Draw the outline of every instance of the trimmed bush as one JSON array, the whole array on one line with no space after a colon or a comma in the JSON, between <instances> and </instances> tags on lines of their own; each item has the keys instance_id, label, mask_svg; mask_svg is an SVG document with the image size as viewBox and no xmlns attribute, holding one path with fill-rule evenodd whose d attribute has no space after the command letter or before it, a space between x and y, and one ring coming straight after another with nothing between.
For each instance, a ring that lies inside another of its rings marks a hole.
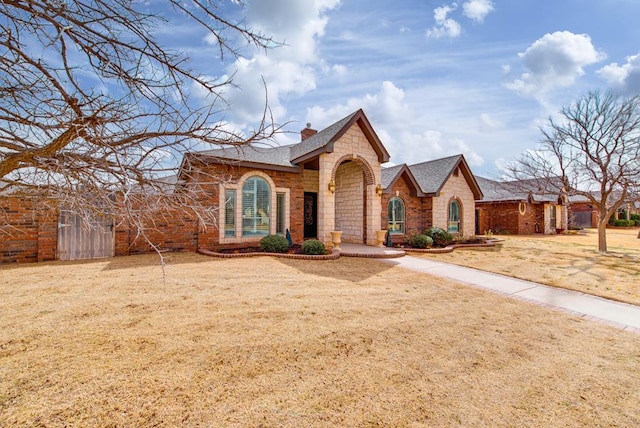
<instances>
[{"instance_id":1,"label":"trimmed bush","mask_svg":"<svg viewBox=\"0 0 640 428\"><path fill-rule=\"evenodd\" d=\"M287 252L289 248L289 244L287 240L284 236L280 235L269 235L264 237L260 241L260 247L263 251L267 252L278 253L283 253Z\"/></svg>"},{"instance_id":2,"label":"trimmed bush","mask_svg":"<svg viewBox=\"0 0 640 428\"><path fill-rule=\"evenodd\" d=\"M424 231L424 235L431 237L435 246L441 247L445 247L453 242L453 236L449 233L443 229L438 227L432 227Z\"/></svg>"},{"instance_id":3,"label":"trimmed bush","mask_svg":"<svg viewBox=\"0 0 640 428\"><path fill-rule=\"evenodd\" d=\"M302 250L304 254L309 255L324 255L326 252L324 243L322 241L314 239L310 239L303 242L302 246Z\"/></svg>"},{"instance_id":4,"label":"trimmed bush","mask_svg":"<svg viewBox=\"0 0 640 428\"><path fill-rule=\"evenodd\" d=\"M423 249L428 248L432 246L434 242L432 238L429 236L422 234L418 234L411 237L410 244L412 247L417 248Z\"/></svg>"}]
</instances>

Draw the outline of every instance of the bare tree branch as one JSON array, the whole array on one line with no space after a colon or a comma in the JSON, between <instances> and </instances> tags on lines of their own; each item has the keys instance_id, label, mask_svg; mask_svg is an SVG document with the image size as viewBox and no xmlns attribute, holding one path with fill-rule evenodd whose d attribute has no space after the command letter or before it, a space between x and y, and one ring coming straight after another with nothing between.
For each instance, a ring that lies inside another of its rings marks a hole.
<instances>
[{"instance_id":1,"label":"bare tree branch","mask_svg":"<svg viewBox=\"0 0 640 428\"><path fill-rule=\"evenodd\" d=\"M592 91L561 111L561 121L549 119L549 125L541 130L543 136L538 149L526 152L508 169L509 178L516 180L533 180L539 183L544 183L543 187L564 193L569 197L582 196L598 209L599 252L607 252L606 237L606 226L609 219L621 206L640 199L640 95L625 97L608 92Z\"/></svg>"},{"instance_id":2,"label":"bare tree branch","mask_svg":"<svg viewBox=\"0 0 640 428\"><path fill-rule=\"evenodd\" d=\"M52 197L64 205L88 216L96 210L128 222L142 238L159 213L180 210L196 217L204 224L215 223L215 210L206 202L207 190L201 186L180 187L174 176L184 154L223 145L241 146L257 140L268 140L281 128L274 123L265 98L263 118L248 135L227 127L224 116L228 108L222 90L234 84L230 78L212 79L191 69L185 53L168 49L159 43L155 35L159 27L173 24L171 19L180 14L216 41L220 56L237 57L246 48L266 49L277 45L271 38L249 28L241 18L238 22L222 12L234 7L242 18L242 2L219 0L144 2L129 0L3 0L0 4L0 192L19 192ZM194 95L194 87L207 94L207 104ZM210 182L218 182L225 177L199 177Z\"/></svg>"}]
</instances>

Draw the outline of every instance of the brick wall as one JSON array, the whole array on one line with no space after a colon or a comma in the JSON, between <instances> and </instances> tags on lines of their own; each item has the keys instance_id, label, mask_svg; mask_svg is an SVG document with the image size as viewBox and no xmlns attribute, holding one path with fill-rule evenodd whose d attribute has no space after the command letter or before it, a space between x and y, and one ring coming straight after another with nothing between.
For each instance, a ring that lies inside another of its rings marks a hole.
<instances>
[{"instance_id":1,"label":"brick wall","mask_svg":"<svg viewBox=\"0 0 640 428\"><path fill-rule=\"evenodd\" d=\"M541 204L522 203L525 205L520 206L520 202L493 202L489 203L481 202L477 202L476 205L478 212L478 229L481 234L489 230L496 232L506 232L510 234L516 234L525 235L543 232L544 222L544 206ZM524 210L524 214L520 213Z\"/></svg>"},{"instance_id":2,"label":"brick wall","mask_svg":"<svg viewBox=\"0 0 640 428\"><path fill-rule=\"evenodd\" d=\"M305 186L311 186L317 175L317 171L309 171L305 174L283 171L273 171L261 170L260 172L268 176L276 188L289 188L289 212L290 216L289 229L292 239L296 243L303 242L304 228L303 222L304 208L304 194ZM251 168L229 165L208 164L199 166L207 176L223 177L228 184L236 183L246 174L251 174L257 171ZM233 244L221 244L219 225L207 225L206 230L201 230L198 235L198 247L205 249L217 249L221 247L233 247ZM220 186L216 184L209 187L205 201L212 206L218 208L220 207ZM241 191L236 194L237 201L241 201ZM253 238L245 240L258 242L260 238ZM272 221L275 221L275 216L272 216Z\"/></svg>"},{"instance_id":3,"label":"brick wall","mask_svg":"<svg viewBox=\"0 0 640 428\"><path fill-rule=\"evenodd\" d=\"M51 208L50 201L44 202L33 198L7 197L0 197L0 264L20 262L31 262L51 260L55 259L57 246L57 210Z\"/></svg>"},{"instance_id":4,"label":"brick wall","mask_svg":"<svg viewBox=\"0 0 640 428\"><path fill-rule=\"evenodd\" d=\"M432 226L432 197L423 197L411 196L415 191L403 174L394 184L391 189L387 189L391 193L384 193L382 198L381 225L381 229L387 229L388 203L392 198L397 196L401 198L405 205L405 233L408 235L422 232ZM400 237L392 236L394 244L402 241L404 236Z\"/></svg>"},{"instance_id":5,"label":"brick wall","mask_svg":"<svg viewBox=\"0 0 640 428\"><path fill-rule=\"evenodd\" d=\"M198 245L199 224L196 218L182 212L166 212L157 217L152 224L145 224L144 236L137 236L137 230L123 223L115 229L115 255L120 256L147 253L155 251L146 239L150 241L161 251L197 251Z\"/></svg>"}]
</instances>

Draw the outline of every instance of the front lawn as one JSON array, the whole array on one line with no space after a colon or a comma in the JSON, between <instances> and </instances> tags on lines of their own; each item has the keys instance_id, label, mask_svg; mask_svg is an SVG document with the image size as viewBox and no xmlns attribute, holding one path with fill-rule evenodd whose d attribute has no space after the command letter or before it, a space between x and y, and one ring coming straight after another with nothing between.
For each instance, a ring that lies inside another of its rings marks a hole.
<instances>
[{"instance_id":1,"label":"front lawn","mask_svg":"<svg viewBox=\"0 0 640 428\"><path fill-rule=\"evenodd\" d=\"M281 426L285 427L366 426L640 426L640 335L390 265L376 260L347 258L314 262L263 257L250 259L214 259L194 254L168 254L167 281L163 284L157 256L136 256L81 263L59 262L0 267L0 421L2 426Z\"/></svg>"},{"instance_id":2,"label":"front lawn","mask_svg":"<svg viewBox=\"0 0 640 428\"><path fill-rule=\"evenodd\" d=\"M584 233L576 234L520 236L504 235L504 243L500 251L486 251L475 249L459 250L446 254L427 254L422 256L442 261L493 272L558 287L575 290L633 304L640 305L640 240L638 236L639 229L609 229L607 233L609 254L600 254L597 250L597 230L587 229Z\"/></svg>"}]
</instances>

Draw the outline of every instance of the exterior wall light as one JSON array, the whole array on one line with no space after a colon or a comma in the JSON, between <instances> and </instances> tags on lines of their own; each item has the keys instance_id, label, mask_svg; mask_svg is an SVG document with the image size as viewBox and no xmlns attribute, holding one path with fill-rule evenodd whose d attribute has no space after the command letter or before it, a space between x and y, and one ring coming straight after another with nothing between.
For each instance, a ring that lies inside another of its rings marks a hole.
<instances>
[{"instance_id":1,"label":"exterior wall light","mask_svg":"<svg viewBox=\"0 0 640 428\"><path fill-rule=\"evenodd\" d=\"M381 197L383 193L383 189L381 185L382 184L378 184L376 188L376 194Z\"/></svg>"},{"instance_id":2,"label":"exterior wall light","mask_svg":"<svg viewBox=\"0 0 640 428\"><path fill-rule=\"evenodd\" d=\"M335 179L334 181L333 179L329 181L328 186L328 190L332 193L334 193L336 189Z\"/></svg>"}]
</instances>

